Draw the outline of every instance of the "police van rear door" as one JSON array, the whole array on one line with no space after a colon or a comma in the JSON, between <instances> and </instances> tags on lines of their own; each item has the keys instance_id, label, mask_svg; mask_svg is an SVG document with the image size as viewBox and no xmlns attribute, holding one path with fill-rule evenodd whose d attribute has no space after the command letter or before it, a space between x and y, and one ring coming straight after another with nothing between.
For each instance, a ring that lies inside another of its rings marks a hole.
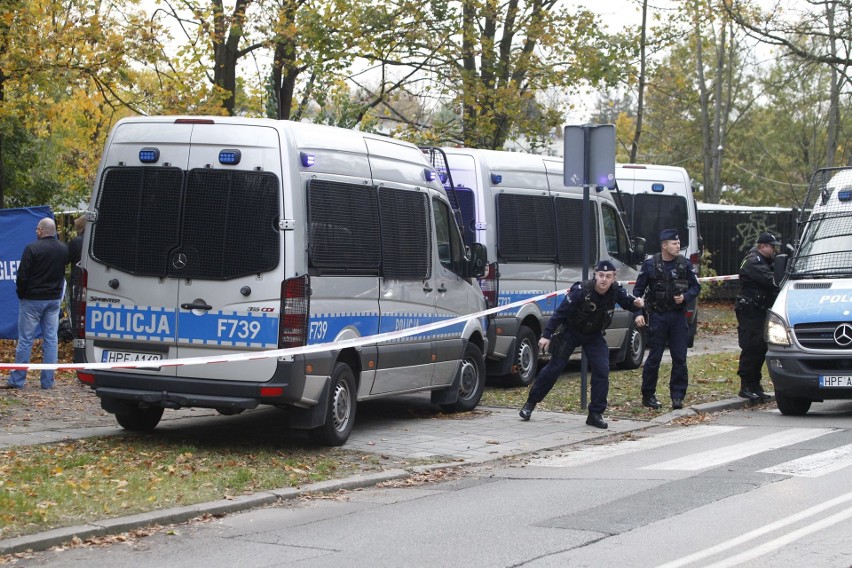
<instances>
[{"instance_id":1,"label":"police van rear door","mask_svg":"<svg viewBox=\"0 0 852 568\"><path fill-rule=\"evenodd\" d=\"M123 121L115 128L105 153L92 207L95 217L88 234L90 240L85 265L87 272L86 315L87 361L133 364L139 361L178 358L175 340L177 325L176 304L178 281L166 277L165 258L178 241L183 169L189 147L190 128L176 129L168 124L143 119ZM174 366L159 369L127 370L122 371L162 376L175 376Z\"/></svg>"},{"instance_id":2,"label":"police van rear door","mask_svg":"<svg viewBox=\"0 0 852 568\"><path fill-rule=\"evenodd\" d=\"M177 281L177 353L182 358L222 355L277 348L281 286L284 279L283 231L279 230L282 205L281 191L282 169L278 131L255 123L194 124L188 161L179 246L172 250L168 263L169 277ZM250 381L264 380L272 377L278 360L273 358L212 365L195 365L181 368L180 376Z\"/></svg>"}]
</instances>

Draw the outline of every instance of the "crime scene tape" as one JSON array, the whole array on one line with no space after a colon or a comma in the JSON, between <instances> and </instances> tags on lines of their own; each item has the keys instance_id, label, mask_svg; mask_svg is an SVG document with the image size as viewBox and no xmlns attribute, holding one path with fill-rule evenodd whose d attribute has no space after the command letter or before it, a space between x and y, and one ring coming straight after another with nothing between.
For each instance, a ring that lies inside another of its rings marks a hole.
<instances>
[{"instance_id":1,"label":"crime scene tape","mask_svg":"<svg viewBox=\"0 0 852 568\"><path fill-rule=\"evenodd\" d=\"M395 340L436 330L522 306L526 304L540 301L568 293L567 289L540 295L482 311L407 329L339 341L290 348L212 356L177 359L166 359L129 363L68 363L44 364L0 363L0 370L94 370L117 369L139 369L199 365L256 360L290 356L359 347ZM707 281L737 280L738 275L721 276L698 278L699 282ZM624 284L635 284L634 280Z\"/></svg>"}]
</instances>

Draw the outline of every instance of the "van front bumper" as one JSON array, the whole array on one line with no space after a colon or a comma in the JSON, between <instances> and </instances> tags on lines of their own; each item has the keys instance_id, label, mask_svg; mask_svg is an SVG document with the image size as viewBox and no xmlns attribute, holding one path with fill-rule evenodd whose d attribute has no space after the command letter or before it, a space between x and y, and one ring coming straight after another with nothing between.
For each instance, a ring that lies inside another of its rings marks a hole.
<instances>
[{"instance_id":1,"label":"van front bumper","mask_svg":"<svg viewBox=\"0 0 852 568\"><path fill-rule=\"evenodd\" d=\"M832 399L852 399L852 387L821 387L820 382L820 376L852 376L852 368L842 368L852 366L852 360L849 356L825 355L815 355L799 352L792 352L769 350L766 356L766 363L773 386L775 391L785 394L791 397L804 398L817 402Z\"/></svg>"}]
</instances>

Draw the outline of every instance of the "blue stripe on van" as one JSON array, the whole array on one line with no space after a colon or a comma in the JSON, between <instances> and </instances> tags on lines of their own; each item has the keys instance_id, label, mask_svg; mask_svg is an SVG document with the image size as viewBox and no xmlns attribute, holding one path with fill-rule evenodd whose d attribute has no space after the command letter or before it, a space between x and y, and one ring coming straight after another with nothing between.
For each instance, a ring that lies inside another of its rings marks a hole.
<instances>
[{"instance_id":1,"label":"blue stripe on van","mask_svg":"<svg viewBox=\"0 0 852 568\"><path fill-rule=\"evenodd\" d=\"M521 291L501 291L498 298L498 306L503 305L507 305L541 295L547 294L551 292L547 290L525 290ZM537 306L543 315L551 315L555 310L557 303L562 301L562 294L552 297L543 299L536 302ZM515 315L519 313L520 307L513 309L504 311L499 313L500 316L511 315Z\"/></svg>"}]
</instances>

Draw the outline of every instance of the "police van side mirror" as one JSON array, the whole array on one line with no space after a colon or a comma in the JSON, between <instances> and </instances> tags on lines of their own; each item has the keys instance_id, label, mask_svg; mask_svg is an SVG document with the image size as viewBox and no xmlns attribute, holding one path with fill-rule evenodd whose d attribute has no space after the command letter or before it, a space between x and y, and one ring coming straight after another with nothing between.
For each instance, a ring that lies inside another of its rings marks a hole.
<instances>
[{"instance_id":1,"label":"police van side mirror","mask_svg":"<svg viewBox=\"0 0 852 568\"><path fill-rule=\"evenodd\" d=\"M469 253L464 276L466 278L480 278L485 275L488 263L487 256L487 251L484 245L480 243L473 243L469 248Z\"/></svg>"},{"instance_id":2,"label":"police van side mirror","mask_svg":"<svg viewBox=\"0 0 852 568\"><path fill-rule=\"evenodd\" d=\"M779 287L784 278L788 264L789 256L785 254L777 254L774 259L773 263L774 281Z\"/></svg>"}]
</instances>

